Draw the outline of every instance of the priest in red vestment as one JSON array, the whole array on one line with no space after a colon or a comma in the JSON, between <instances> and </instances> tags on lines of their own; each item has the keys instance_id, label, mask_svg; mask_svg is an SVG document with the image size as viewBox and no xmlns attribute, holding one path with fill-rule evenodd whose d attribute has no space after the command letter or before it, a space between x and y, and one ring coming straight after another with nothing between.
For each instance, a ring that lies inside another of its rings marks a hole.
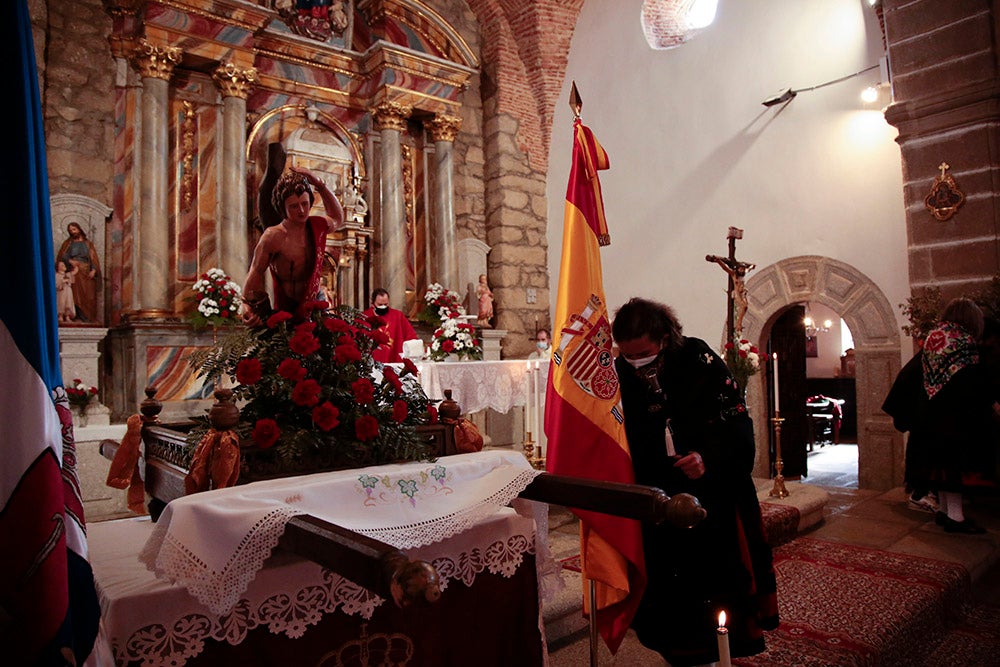
<instances>
[{"instance_id":1,"label":"priest in red vestment","mask_svg":"<svg viewBox=\"0 0 1000 667\"><path fill-rule=\"evenodd\" d=\"M397 363L402 362L403 341L418 339L417 335L404 313L389 306L389 292L383 288L376 288L372 293L372 306L367 309L364 314L369 317L374 315L380 317L385 323L381 330L387 335L388 340L373 351L372 356L375 361L386 363Z\"/></svg>"}]
</instances>

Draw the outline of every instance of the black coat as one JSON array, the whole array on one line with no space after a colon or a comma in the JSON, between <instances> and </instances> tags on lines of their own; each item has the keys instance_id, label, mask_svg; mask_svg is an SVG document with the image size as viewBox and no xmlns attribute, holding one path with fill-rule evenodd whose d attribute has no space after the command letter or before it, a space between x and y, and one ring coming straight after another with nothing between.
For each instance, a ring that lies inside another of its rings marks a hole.
<instances>
[{"instance_id":1,"label":"black coat","mask_svg":"<svg viewBox=\"0 0 1000 667\"><path fill-rule=\"evenodd\" d=\"M706 519L692 529L646 525L642 526L648 585L633 625L642 644L661 653L673 666L697 664L717 660L716 630L719 610L726 610L733 657L756 654L764 650L763 630L777 627L776 587L771 551L766 541L752 473L755 450L753 426L740 393L722 360L700 339L684 338L680 349L660 353L658 375L660 393L621 357L616 362L621 388L625 426L637 483L660 487L669 495L685 492L695 495L708 512ZM705 475L692 481L674 467L665 450L664 431L669 420L677 455L697 451L705 462Z\"/></svg>"}]
</instances>

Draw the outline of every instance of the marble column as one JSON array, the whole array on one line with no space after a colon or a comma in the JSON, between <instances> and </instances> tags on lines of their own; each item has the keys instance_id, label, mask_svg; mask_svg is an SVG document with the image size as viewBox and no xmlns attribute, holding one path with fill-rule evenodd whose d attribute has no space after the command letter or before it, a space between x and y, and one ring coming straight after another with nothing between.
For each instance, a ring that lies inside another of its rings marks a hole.
<instances>
[{"instance_id":1,"label":"marble column","mask_svg":"<svg viewBox=\"0 0 1000 667\"><path fill-rule=\"evenodd\" d=\"M181 60L180 48L157 46L142 40L133 54L133 63L141 74L143 86L142 90L139 177L140 192L136 239L138 248L138 262L132 277L135 282L138 308L134 315L137 319L151 319L168 317L173 314L169 285L170 265L169 205L168 201L169 147L168 139L169 83L174 68Z\"/></svg>"},{"instance_id":2,"label":"marble column","mask_svg":"<svg viewBox=\"0 0 1000 667\"><path fill-rule=\"evenodd\" d=\"M381 208L381 245L379 263L381 268L380 285L389 292L391 307L405 310L406 290L406 217L401 152L401 134L406 128L406 120L412 111L411 107L392 102L386 102L377 106L372 112L376 130L380 131L380 183L382 195Z\"/></svg>"},{"instance_id":3,"label":"marble column","mask_svg":"<svg viewBox=\"0 0 1000 667\"><path fill-rule=\"evenodd\" d=\"M219 243L219 267L241 286L245 283L249 260L249 243L247 233L247 172L244 155L246 107L246 99L257 79L257 70L253 67L242 69L231 63L223 63L213 73L213 77L223 97L223 111L221 151L222 173L220 184L220 209L218 235Z\"/></svg>"},{"instance_id":4,"label":"marble column","mask_svg":"<svg viewBox=\"0 0 1000 667\"><path fill-rule=\"evenodd\" d=\"M465 287L459 283L456 238L456 226L454 206L454 168L453 147L455 137L461 124L461 119L454 116L439 114L426 124L435 143L435 188L434 192L435 212L432 222L432 233L431 282L437 282L453 290L461 292Z\"/></svg>"}]
</instances>

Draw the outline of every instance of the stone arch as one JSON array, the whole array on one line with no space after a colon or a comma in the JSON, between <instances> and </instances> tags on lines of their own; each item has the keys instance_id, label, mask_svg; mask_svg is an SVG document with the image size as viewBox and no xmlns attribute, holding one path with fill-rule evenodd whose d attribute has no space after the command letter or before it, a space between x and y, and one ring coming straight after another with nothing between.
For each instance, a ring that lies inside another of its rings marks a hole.
<instances>
[{"instance_id":1,"label":"stone arch","mask_svg":"<svg viewBox=\"0 0 1000 667\"><path fill-rule=\"evenodd\" d=\"M771 327L779 315L790 306L802 302L819 302L838 312L851 330L855 341L859 469L859 488L887 490L903 484L903 436L893 428L890 418L880 410L882 402L900 368L901 336L894 309L877 285L857 269L845 263L824 256L800 256L785 259L757 271L746 283L750 305L744 324L744 336L764 349ZM769 469L768 451L769 419L763 373L749 386L748 399L755 426L758 449L755 461L754 475L767 477Z\"/></svg>"}]
</instances>

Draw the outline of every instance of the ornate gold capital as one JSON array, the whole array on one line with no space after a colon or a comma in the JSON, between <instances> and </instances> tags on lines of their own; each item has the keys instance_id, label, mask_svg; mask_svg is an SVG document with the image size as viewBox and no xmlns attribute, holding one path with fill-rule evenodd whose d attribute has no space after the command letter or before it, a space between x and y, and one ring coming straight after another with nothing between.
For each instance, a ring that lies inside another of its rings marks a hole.
<instances>
[{"instance_id":1,"label":"ornate gold capital","mask_svg":"<svg viewBox=\"0 0 1000 667\"><path fill-rule=\"evenodd\" d=\"M132 54L132 62L143 77L157 78L169 81L175 66L181 62L182 53L180 48L154 45L144 40L140 40Z\"/></svg>"},{"instance_id":2,"label":"ornate gold capital","mask_svg":"<svg viewBox=\"0 0 1000 667\"><path fill-rule=\"evenodd\" d=\"M412 107L395 102L384 102L373 108L372 113L375 124L375 129L379 131L386 129L396 130L403 132L406 128L406 121L412 112Z\"/></svg>"},{"instance_id":3,"label":"ornate gold capital","mask_svg":"<svg viewBox=\"0 0 1000 667\"><path fill-rule=\"evenodd\" d=\"M439 141L454 142L456 136L461 126L461 118L454 116L442 114L437 114L435 117L426 123L431 135L432 140L436 142Z\"/></svg>"},{"instance_id":4,"label":"ornate gold capital","mask_svg":"<svg viewBox=\"0 0 1000 667\"><path fill-rule=\"evenodd\" d=\"M241 69L232 63L222 63L212 74L213 78L224 97L238 97L242 99L246 99L253 86L258 80L256 68L252 67Z\"/></svg>"},{"instance_id":5,"label":"ornate gold capital","mask_svg":"<svg viewBox=\"0 0 1000 667\"><path fill-rule=\"evenodd\" d=\"M107 13L114 18L131 18L137 16L144 0L103 0L103 4Z\"/></svg>"}]
</instances>

